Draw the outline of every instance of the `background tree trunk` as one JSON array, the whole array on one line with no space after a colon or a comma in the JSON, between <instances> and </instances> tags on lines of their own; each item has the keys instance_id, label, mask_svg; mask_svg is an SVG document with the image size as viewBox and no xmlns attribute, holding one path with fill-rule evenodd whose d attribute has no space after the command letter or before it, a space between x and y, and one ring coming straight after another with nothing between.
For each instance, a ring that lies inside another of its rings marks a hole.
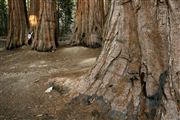
<instances>
[{"instance_id":1,"label":"background tree trunk","mask_svg":"<svg viewBox=\"0 0 180 120\"><path fill-rule=\"evenodd\" d=\"M95 96L103 96L104 101L109 102L110 107L106 114L108 119L134 120L179 120L180 94L179 88L180 68L180 34L177 32L180 31L180 1L174 0L163 0L159 1L153 0L149 1L133 0L129 1L119 0L112 0L109 14L105 26L104 34L105 42L103 49L98 59L96 64L91 71L86 80L87 84L84 94L91 95L88 100L92 102L98 101L98 97L92 97Z\"/></svg>"},{"instance_id":2,"label":"background tree trunk","mask_svg":"<svg viewBox=\"0 0 180 120\"><path fill-rule=\"evenodd\" d=\"M30 0L30 8L29 13L30 27L30 31L34 30L32 31L34 31L37 25L37 23L39 15L40 4L40 0Z\"/></svg>"},{"instance_id":3,"label":"background tree trunk","mask_svg":"<svg viewBox=\"0 0 180 120\"><path fill-rule=\"evenodd\" d=\"M40 0L40 7L39 18L38 25L35 32L35 36L32 45L32 49L34 49L40 51L51 51L56 49L55 38L55 9L56 9L55 5L55 1L53 0Z\"/></svg>"},{"instance_id":4,"label":"background tree trunk","mask_svg":"<svg viewBox=\"0 0 180 120\"><path fill-rule=\"evenodd\" d=\"M30 0L30 8L29 13L30 15L34 15L38 16L39 14L40 4L40 0Z\"/></svg>"},{"instance_id":5,"label":"background tree trunk","mask_svg":"<svg viewBox=\"0 0 180 120\"><path fill-rule=\"evenodd\" d=\"M102 29L102 28L104 24L104 0L77 0L77 6L75 22L75 27L73 32L72 43L74 45L82 45L90 47L98 47L101 45Z\"/></svg>"},{"instance_id":6,"label":"background tree trunk","mask_svg":"<svg viewBox=\"0 0 180 120\"><path fill-rule=\"evenodd\" d=\"M0 36L7 36L7 16L8 18L7 8L6 1L5 0L1 0L0 3L0 26L1 24L0 29Z\"/></svg>"},{"instance_id":7,"label":"background tree trunk","mask_svg":"<svg viewBox=\"0 0 180 120\"><path fill-rule=\"evenodd\" d=\"M25 41L25 37L27 29L27 22L28 24L27 18L27 14L25 0L8 0L9 14L9 21L8 36L7 41L6 48L9 49L15 48L23 45Z\"/></svg>"}]
</instances>

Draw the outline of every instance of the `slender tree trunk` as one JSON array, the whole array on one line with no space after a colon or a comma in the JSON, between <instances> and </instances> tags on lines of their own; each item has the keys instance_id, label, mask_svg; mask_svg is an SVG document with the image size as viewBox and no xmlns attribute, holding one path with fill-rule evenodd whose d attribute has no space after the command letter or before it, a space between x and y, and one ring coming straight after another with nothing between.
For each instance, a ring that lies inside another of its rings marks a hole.
<instances>
[{"instance_id":1,"label":"slender tree trunk","mask_svg":"<svg viewBox=\"0 0 180 120\"><path fill-rule=\"evenodd\" d=\"M180 84L179 80L180 76L180 33L179 35L180 27L180 1L174 0L132 0L128 1L120 0L112 0L109 14L105 26L104 34L105 42L103 49L98 59L96 64L91 71L86 80L87 84L84 94L91 95L90 100L95 96L103 96L103 100L110 103L110 107L106 114L108 119L117 120L158 120L179 120L180 100L180 93L179 88ZM91 102L98 100L97 97Z\"/></svg>"},{"instance_id":2,"label":"slender tree trunk","mask_svg":"<svg viewBox=\"0 0 180 120\"><path fill-rule=\"evenodd\" d=\"M56 49L55 38L55 9L56 9L55 5L55 1L53 0L40 0L40 7L39 18L38 25L35 32L35 36L32 45L32 49L34 49L38 51L52 51Z\"/></svg>"},{"instance_id":3,"label":"slender tree trunk","mask_svg":"<svg viewBox=\"0 0 180 120\"><path fill-rule=\"evenodd\" d=\"M15 48L23 45L25 41L25 37L27 29L27 14L25 0L8 0L9 14L9 21L8 36L7 41L6 48L9 49Z\"/></svg>"},{"instance_id":4,"label":"slender tree trunk","mask_svg":"<svg viewBox=\"0 0 180 120\"><path fill-rule=\"evenodd\" d=\"M101 44L102 33L102 29L104 24L104 1L102 0L77 0L77 6L75 22L75 26L73 35L72 40L72 44L75 45L82 45L90 47L99 47Z\"/></svg>"}]
</instances>

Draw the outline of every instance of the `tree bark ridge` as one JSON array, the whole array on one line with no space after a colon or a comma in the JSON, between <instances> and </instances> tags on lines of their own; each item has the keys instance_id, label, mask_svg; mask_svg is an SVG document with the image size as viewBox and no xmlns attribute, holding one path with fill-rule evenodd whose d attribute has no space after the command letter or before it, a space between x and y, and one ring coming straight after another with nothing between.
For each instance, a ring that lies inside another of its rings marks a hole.
<instances>
[{"instance_id":1,"label":"tree bark ridge","mask_svg":"<svg viewBox=\"0 0 180 120\"><path fill-rule=\"evenodd\" d=\"M179 33L178 35L180 20L179 21L180 13L180 3L174 0L165 1L165 0L140 1L140 0L123 1L112 0L111 3L110 13L105 24L104 34L103 34L105 41L103 49L98 59L96 64L92 69L86 79L88 83L87 88L83 94L92 95L103 96L103 98L111 103L111 110L116 111L122 114L118 118L129 119L146 119L153 120L160 119L167 120L171 119L176 120L179 118L178 112L179 100L179 71L180 69L179 64L180 60L179 44Z\"/></svg>"},{"instance_id":2,"label":"tree bark ridge","mask_svg":"<svg viewBox=\"0 0 180 120\"><path fill-rule=\"evenodd\" d=\"M54 51L56 49L55 38L55 1L51 0L52 1L46 0L40 0L40 6L39 19L38 24L35 31L35 36L33 40L32 46L31 47L36 50L39 51Z\"/></svg>"},{"instance_id":3,"label":"tree bark ridge","mask_svg":"<svg viewBox=\"0 0 180 120\"><path fill-rule=\"evenodd\" d=\"M81 45L94 48L101 46L102 33L102 29L104 24L104 15L105 17L104 9L104 5L103 0L78 0L77 3L77 7L75 21L75 27L73 33L74 31L72 38L72 45Z\"/></svg>"},{"instance_id":4,"label":"tree bark ridge","mask_svg":"<svg viewBox=\"0 0 180 120\"><path fill-rule=\"evenodd\" d=\"M10 0L8 1L9 11L9 17L8 34L6 48L9 49L10 49L22 46L25 42L25 39L28 25L27 20L27 13L25 5L25 1L23 0L16 0L12 1Z\"/></svg>"}]
</instances>

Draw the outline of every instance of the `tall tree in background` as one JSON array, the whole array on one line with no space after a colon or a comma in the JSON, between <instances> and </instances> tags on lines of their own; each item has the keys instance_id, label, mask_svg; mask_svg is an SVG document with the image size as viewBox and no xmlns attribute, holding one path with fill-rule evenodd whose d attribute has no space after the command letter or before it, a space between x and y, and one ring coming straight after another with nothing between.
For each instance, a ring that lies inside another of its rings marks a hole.
<instances>
[{"instance_id":1,"label":"tall tree in background","mask_svg":"<svg viewBox=\"0 0 180 120\"><path fill-rule=\"evenodd\" d=\"M102 30L104 23L104 0L77 0L77 6L75 22L75 27L73 32L72 43L74 45L82 45L90 47L97 47L101 45Z\"/></svg>"},{"instance_id":2,"label":"tall tree in background","mask_svg":"<svg viewBox=\"0 0 180 120\"><path fill-rule=\"evenodd\" d=\"M5 35L6 35L7 31L7 16L8 18L7 11L7 5L5 0L1 0L0 3L0 36Z\"/></svg>"},{"instance_id":3,"label":"tall tree in background","mask_svg":"<svg viewBox=\"0 0 180 120\"><path fill-rule=\"evenodd\" d=\"M179 104L180 98L179 84L180 78L180 34L179 35L180 27L180 1L174 0L163 0L159 1L153 0L133 0L129 1L119 0L111 0L111 6L107 20L105 24L104 33L105 43L102 51L97 61L97 63L93 68L87 78L88 86L84 93L90 95L103 96L106 101L109 101L111 106L108 114L110 118L108 119L135 120L133 119L144 120L178 120L179 118L178 114L180 103ZM86 17L78 21L85 21Z\"/></svg>"},{"instance_id":4,"label":"tall tree in background","mask_svg":"<svg viewBox=\"0 0 180 120\"><path fill-rule=\"evenodd\" d=\"M35 36L32 43L32 49L34 49L40 51L51 51L56 49L55 38L55 11L56 7L55 6L55 1L53 0L40 0L40 7L38 23L37 27L35 31Z\"/></svg>"},{"instance_id":5,"label":"tall tree in background","mask_svg":"<svg viewBox=\"0 0 180 120\"><path fill-rule=\"evenodd\" d=\"M29 16L30 27L30 31L34 30L32 31L34 31L37 25L38 18L39 14L40 4L40 0L30 0Z\"/></svg>"},{"instance_id":6,"label":"tall tree in background","mask_svg":"<svg viewBox=\"0 0 180 120\"><path fill-rule=\"evenodd\" d=\"M27 29L27 25L28 21L27 20L27 16L26 5L25 0L8 0L9 14L9 23L8 34L6 48L9 49L15 48L23 45L25 41L25 37Z\"/></svg>"}]
</instances>

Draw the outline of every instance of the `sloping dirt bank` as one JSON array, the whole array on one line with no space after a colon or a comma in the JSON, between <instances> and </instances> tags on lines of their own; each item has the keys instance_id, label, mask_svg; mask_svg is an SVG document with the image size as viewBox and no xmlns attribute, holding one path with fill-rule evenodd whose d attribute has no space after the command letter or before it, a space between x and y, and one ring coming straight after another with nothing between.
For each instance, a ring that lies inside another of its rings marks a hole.
<instances>
[{"instance_id":1,"label":"sloping dirt bank","mask_svg":"<svg viewBox=\"0 0 180 120\"><path fill-rule=\"evenodd\" d=\"M49 120L60 119L58 111L61 111L64 105L68 102L69 98L64 92L54 90L49 93L45 93L46 89L51 86L49 82L50 81L57 78L60 79L68 79L75 80L81 76L87 73L90 68L91 68L100 52L100 49L92 49L81 47L73 47L59 48L56 52L50 53L44 53L33 51L26 47L24 47L11 51L1 51L0 54L0 119L5 120L3 119L12 120L40 120L38 119Z\"/></svg>"}]
</instances>

